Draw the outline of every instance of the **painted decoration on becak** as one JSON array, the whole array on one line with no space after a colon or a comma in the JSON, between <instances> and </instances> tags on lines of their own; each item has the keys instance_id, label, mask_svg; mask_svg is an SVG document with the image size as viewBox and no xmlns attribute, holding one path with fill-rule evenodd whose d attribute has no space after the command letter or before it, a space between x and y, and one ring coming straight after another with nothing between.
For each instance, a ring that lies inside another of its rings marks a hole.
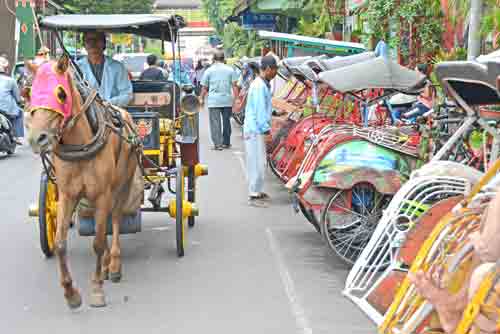
<instances>
[{"instance_id":1,"label":"painted decoration on becak","mask_svg":"<svg viewBox=\"0 0 500 334\"><path fill-rule=\"evenodd\" d=\"M398 170L402 175L406 175L409 170L408 163L396 153L387 149L362 140L355 140L342 144L335 148L326 155L318 166L314 174L313 181L316 185L326 182L337 173L344 172L356 169L367 168L375 169L381 171Z\"/></svg>"},{"instance_id":2,"label":"painted decoration on becak","mask_svg":"<svg viewBox=\"0 0 500 334\"><path fill-rule=\"evenodd\" d=\"M141 139L142 140L143 140L148 136L151 134L153 126L152 121L153 120L140 119L136 121L137 129L138 134Z\"/></svg>"}]
</instances>

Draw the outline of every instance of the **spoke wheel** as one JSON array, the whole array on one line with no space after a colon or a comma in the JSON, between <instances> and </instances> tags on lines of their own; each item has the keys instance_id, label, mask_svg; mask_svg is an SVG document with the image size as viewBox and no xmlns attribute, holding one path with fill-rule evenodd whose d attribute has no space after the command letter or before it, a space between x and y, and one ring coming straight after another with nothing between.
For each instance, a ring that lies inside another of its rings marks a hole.
<instances>
[{"instance_id":1,"label":"spoke wheel","mask_svg":"<svg viewBox=\"0 0 500 334\"><path fill-rule=\"evenodd\" d=\"M184 224L183 209L184 187L184 175L182 165L180 161L181 160L177 160L176 188L175 193L176 191L176 234L177 254L180 258L184 256Z\"/></svg>"},{"instance_id":2,"label":"spoke wheel","mask_svg":"<svg viewBox=\"0 0 500 334\"><path fill-rule=\"evenodd\" d=\"M40 184L39 203L39 229L41 250L48 259L54 255L54 250L56 229L57 213L57 193L55 184L51 182L45 172L41 176Z\"/></svg>"},{"instance_id":3,"label":"spoke wheel","mask_svg":"<svg viewBox=\"0 0 500 334\"><path fill-rule=\"evenodd\" d=\"M195 167L193 166L189 166L188 170L187 183L188 181L187 188L188 186L187 199L188 201L194 204L196 199L196 186ZM194 227L195 225L195 219L194 215L188 217L188 226L190 227Z\"/></svg>"},{"instance_id":4,"label":"spoke wheel","mask_svg":"<svg viewBox=\"0 0 500 334\"><path fill-rule=\"evenodd\" d=\"M353 265L369 241L383 213L383 211L388 205L392 196L383 195L376 191L373 186L366 184L359 184L348 190L336 190L332 195L322 215L321 227L321 231L329 247L347 264Z\"/></svg>"}]
</instances>

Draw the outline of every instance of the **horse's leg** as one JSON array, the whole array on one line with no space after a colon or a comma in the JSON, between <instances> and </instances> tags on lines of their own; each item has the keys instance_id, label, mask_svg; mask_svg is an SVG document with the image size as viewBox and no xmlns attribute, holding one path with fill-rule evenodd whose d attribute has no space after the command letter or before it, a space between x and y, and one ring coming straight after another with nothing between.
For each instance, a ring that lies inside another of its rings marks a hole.
<instances>
[{"instance_id":1,"label":"horse's leg","mask_svg":"<svg viewBox=\"0 0 500 334\"><path fill-rule=\"evenodd\" d=\"M96 255L96 264L95 271L92 278L92 288L90 305L93 307L102 307L106 305L105 294L103 288L103 278L102 273L104 252L107 248L107 237L106 235L107 219L109 215L111 206L111 192L102 195L96 200L95 223L95 236L93 244L93 248Z\"/></svg>"},{"instance_id":2,"label":"horse's leg","mask_svg":"<svg viewBox=\"0 0 500 334\"><path fill-rule=\"evenodd\" d=\"M67 238L70 221L75 207L77 203L77 200L68 198L60 193L57 205L58 214L57 217L57 226L55 240L55 252L57 256L59 264L61 283L64 289L64 295L69 307L73 309L80 307L82 300L80 295L77 289L73 287L71 275L69 271L67 257Z\"/></svg>"},{"instance_id":3,"label":"horse's leg","mask_svg":"<svg viewBox=\"0 0 500 334\"><path fill-rule=\"evenodd\" d=\"M114 210L112 218L112 241L110 253L109 275L112 282L116 283L120 281L122 276L121 271L121 261L120 238L119 240L120 232L120 221L124 217L116 212L120 210Z\"/></svg>"},{"instance_id":4,"label":"horse's leg","mask_svg":"<svg viewBox=\"0 0 500 334\"><path fill-rule=\"evenodd\" d=\"M109 278L109 271L110 257L110 253L108 245L107 238L106 239L106 246L103 257L102 262L101 276L103 280L108 280Z\"/></svg>"}]
</instances>

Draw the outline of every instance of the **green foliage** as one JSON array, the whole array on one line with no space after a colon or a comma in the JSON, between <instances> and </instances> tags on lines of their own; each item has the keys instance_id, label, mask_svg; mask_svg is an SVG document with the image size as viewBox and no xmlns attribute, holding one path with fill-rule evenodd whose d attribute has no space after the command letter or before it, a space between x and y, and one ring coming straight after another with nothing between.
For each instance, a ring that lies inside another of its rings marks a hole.
<instances>
[{"instance_id":1,"label":"green foliage","mask_svg":"<svg viewBox=\"0 0 500 334\"><path fill-rule=\"evenodd\" d=\"M481 20L481 37L485 37L495 32L500 31L500 8L498 5L498 0L484 0L485 11L483 12L483 16ZM468 16L470 10L471 4L471 0L450 0L449 7L450 11L454 11L454 15L451 16L451 23L456 24ZM497 34L492 37L496 38L496 45L500 44L500 35Z\"/></svg>"},{"instance_id":2,"label":"green foliage","mask_svg":"<svg viewBox=\"0 0 500 334\"><path fill-rule=\"evenodd\" d=\"M399 0L370 0L367 11L364 13L364 17L368 24L370 30L369 34L373 36L378 40L385 39L392 48L402 47L403 54L409 51L403 47L408 37L400 34L391 34L391 32L397 32L402 31L401 22L413 24L417 26L416 33L421 42L422 53L433 53L440 48L443 30L443 14L441 10L441 4L440 0L415 0L409 1Z\"/></svg>"},{"instance_id":3,"label":"green foliage","mask_svg":"<svg viewBox=\"0 0 500 334\"><path fill-rule=\"evenodd\" d=\"M230 56L239 58L245 56L251 57L258 56L259 51L261 50L265 43L259 39L256 31L242 29L241 27L234 23L230 23L225 25L224 32L224 37L223 41L226 49L230 55Z\"/></svg>"},{"instance_id":4,"label":"green foliage","mask_svg":"<svg viewBox=\"0 0 500 334\"><path fill-rule=\"evenodd\" d=\"M217 34L221 39L229 56L238 57L247 56L251 57L256 56L264 44L258 37L256 31L246 30L234 23L226 23L225 19L231 15L236 5L236 0L202 0L202 7L206 14L211 24L215 29Z\"/></svg>"},{"instance_id":5,"label":"green foliage","mask_svg":"<svg viewBox=\"0 0 500 334\"><path fill-rule=\"evenodd\" d=\"M500 32L500 8L495 6L489 11L487 15L483 18L481 26L481 32L484 37L495 32L498 34L493 35L493 39L497 39L493 42L497 45L500 45L500 34L497 32Z\"/></svg>"},{"instance_id":6,"label":"green foliage","mask_svg":"<svg viewBox=\"0 0 500 334\"><path fill-rule=\"evenodd\" d=\"M326 33L331 31L333 25L341 21L342 17L340 16L331 16L329 10L329 6L333 5L335 9L339 10L343 0L333 0L333 2L328 0L311 0L308 5L308 12L313 13L310 15L305 15L300 18L298 24L297 33L301 35L317 37L323 37Z\"/></svg>"},{"instance_id":7,"label":"green foliage","mask_svg":"<svg viewBox=\"0 0 500 334\"><path fill-rule=\"evenodd\" d=\"M430 64L434 66L439 63L446 61L458 61L467 59L467 48L455 48L449 51L439 50L439 52L431 59ZM434 72L432 72L430 78L433 84L436 88L438 97L440 100L444 99L445 95Z\"/></svg>"},{"instance_id":8,"label":"green foliage","mask_svg":"<svg viewBox=\"0 0 500 334\"><path fill-rule=\"evenodd\" d=\"M231 15L234 8L235 8L236 2L235 0L202 0L202 7L207 15L209 21L216 31L218 36L223 37L224 33L225 19Z\"/></svg>"},{"instance_id":9,"label":"green foliage","mask_svg":"<svg viewBox=\"0 0 500 334\"><path fill-rule=\"evenodd\" d=\"M141 14L150 13L152 10L152 5L154 0L143 0L139 1L133 0L64 0L63 5L76 13L87 14L116 14L137 13Z\"/></svg>"}]
</instances>

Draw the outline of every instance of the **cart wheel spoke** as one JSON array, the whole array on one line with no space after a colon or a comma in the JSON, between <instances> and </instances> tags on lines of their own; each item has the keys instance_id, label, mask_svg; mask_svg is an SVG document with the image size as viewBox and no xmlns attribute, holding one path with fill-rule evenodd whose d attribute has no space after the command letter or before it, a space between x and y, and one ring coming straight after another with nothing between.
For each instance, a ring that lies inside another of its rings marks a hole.
<instances>
[{"instance_id":1,"label":"cart wheel spoke","mask_svg":"<svg viewBox=\"0 0 500 334\"><path fill-rule=\"evenodd\" d=\"M390 201L388 196L378 193L374 187L368 184L359 184L354 186L351 190L338 190L333 193L328 203L323 212L321 225L322 233L326 240L329 247L345 262L352 265L360 255L373 233L382 214L384 208L388 205Z\"/></svg>"}]
</instances>

